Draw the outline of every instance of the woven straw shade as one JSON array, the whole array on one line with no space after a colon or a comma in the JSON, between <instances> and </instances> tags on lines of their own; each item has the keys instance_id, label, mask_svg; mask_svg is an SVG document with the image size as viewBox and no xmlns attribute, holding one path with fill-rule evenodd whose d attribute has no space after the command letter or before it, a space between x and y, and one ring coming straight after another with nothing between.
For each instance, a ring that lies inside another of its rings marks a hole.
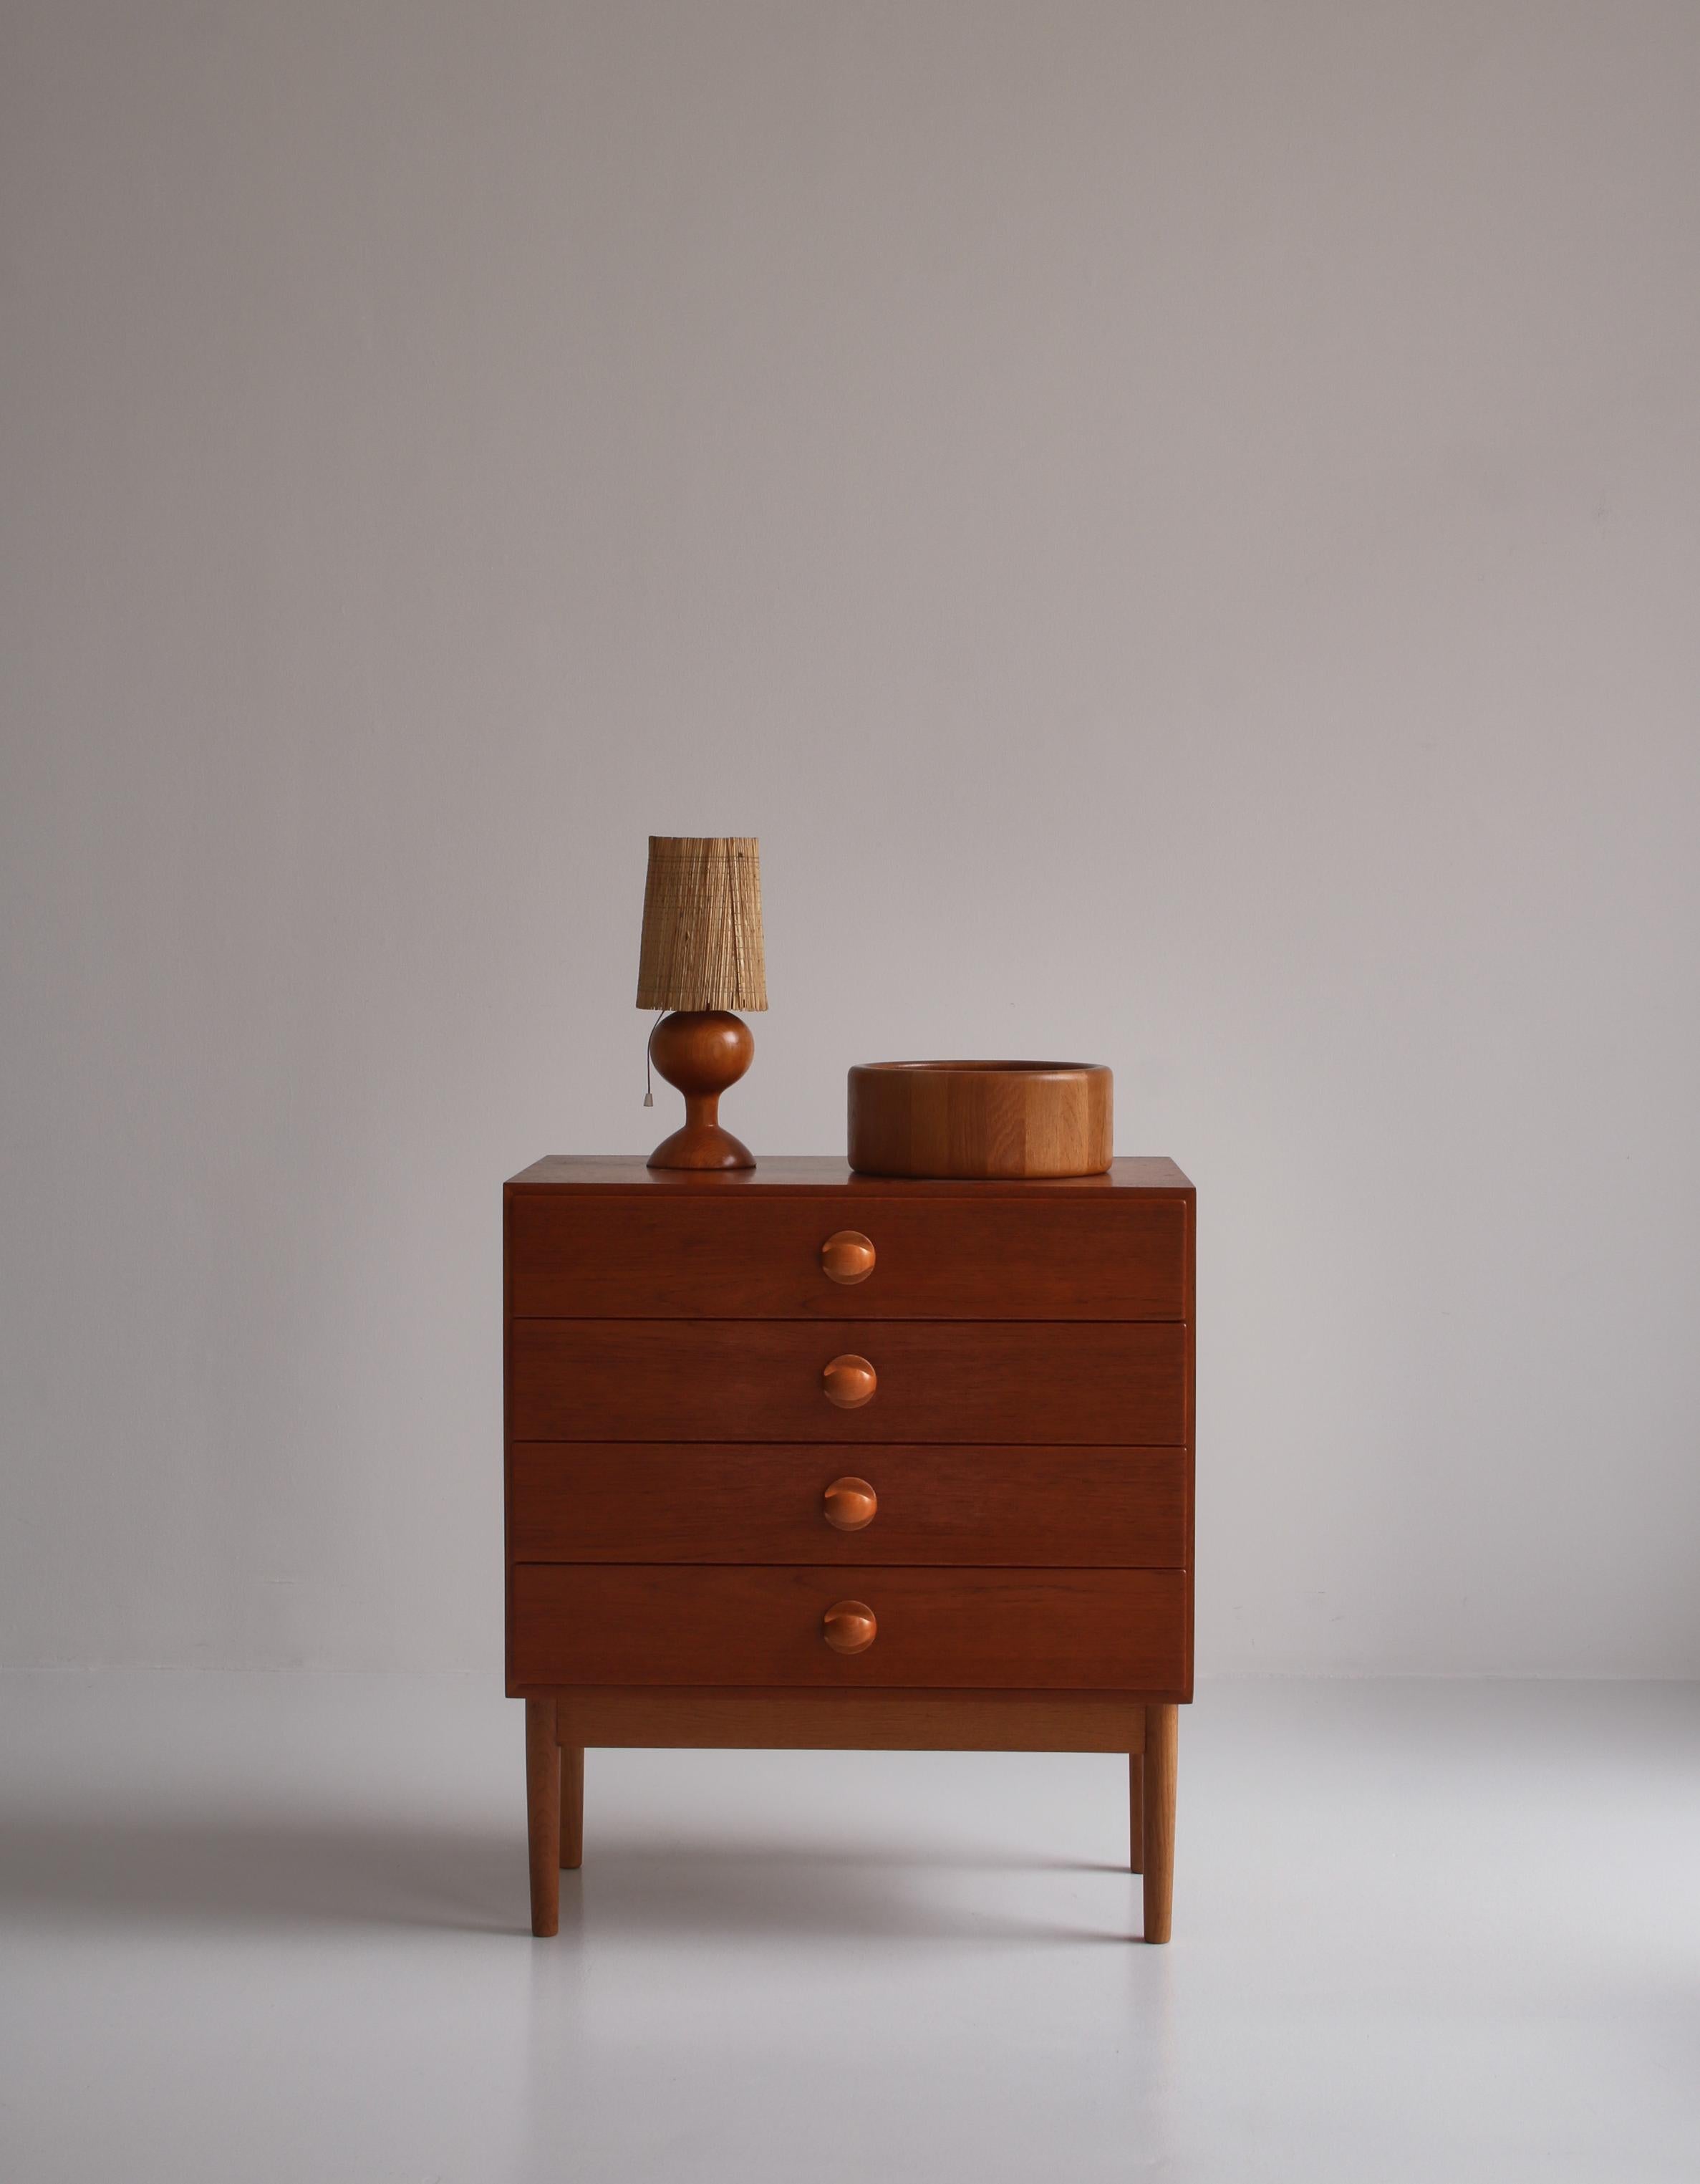
<instances>
[{"instance_id":1,"label":"woven straw shade","mask_svg":"<svg viewBox=\"0 0 1700 2184\"><path fill-rule=\"evenodd\" d=\"M716 1010L762 1011L767 1010L758 840L749 838L650 838L636 1005L640 1007L681 1011Z\"/></svg>"}]
</instances>

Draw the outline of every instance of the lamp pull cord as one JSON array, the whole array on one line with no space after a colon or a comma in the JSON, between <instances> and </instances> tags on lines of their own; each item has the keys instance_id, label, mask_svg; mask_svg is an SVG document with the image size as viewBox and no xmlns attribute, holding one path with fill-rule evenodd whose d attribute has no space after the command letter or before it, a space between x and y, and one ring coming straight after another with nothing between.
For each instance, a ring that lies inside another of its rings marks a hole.
<instances>
[{"instance_id":1,"label":"lamp pull cord","mask_svg":"<svg viewBox=\"0 0 1700 2184\"><path fill-rule=\"evenodd\" d=\"M658 1012L655 1021L652 1025L646 1044L646 1091L642 1104L645 1108L653 1108L653 1083L651 1074L651 1052L654 1029L658 1027L663 1015L667 1012L664 1010Z\"/></svg>"}]
</instances>

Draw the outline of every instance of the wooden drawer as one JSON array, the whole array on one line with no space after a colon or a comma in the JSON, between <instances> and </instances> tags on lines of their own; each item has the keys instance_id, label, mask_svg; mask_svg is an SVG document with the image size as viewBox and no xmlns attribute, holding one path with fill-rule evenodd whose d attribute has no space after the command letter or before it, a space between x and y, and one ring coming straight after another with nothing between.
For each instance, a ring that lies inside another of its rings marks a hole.
<instances>
[{"instance_id":1,"label":"wooden drawer","mask_svg":"<svg viewBox=\"0 0 1700 2184\"><path fill-rule=\"evenodd\" d=\"M509 1325L508 1434L511 1440L1055 1443L1173 1445L1186 1442L1186 1329L1178 1323L958 1323L514 1319ZM839 1353L860 1354L875 1368L878 1391L862 1408L837 1409L824 1396L821 1371Z\"/></svg>"},{"instance_id":2,"label":"wooden drawer","mask_svg":"<svg viewBox=\"0 0 1700 2184\"><path fill-rule=\"evenodd\" d=\"M1186 1317L1186 1204L1179 1198L1105 1193L1104 1201L988 1199L985 1201L839 1196L835 1199L657 1194L652 1198L538 1192L511 1194L506 1215L509 1307L514 1317L901 1318L1178 1320ZM865 1234L875 1247L874 1271L853 1286L831 1281L821 1268L821 1247L830 1235L846 1228Z\"/></svg>"},{"instance_id":3,"label":"wooden drawer","mask_svg":"<svg viewBox=\"0 0 1700 2184\"><path fill-rule=\"evenodd\" d=\"M510 1686L516 1691L585 1685L897 1686L948 1688L1117 1689L1177 1699L1190 1696L1189 1580L1184 1572L760 1567L519 1565L511 1571ZM823 1619L829 1607L847 1598L866 1603L877 1620L877 1636L865 1652L841 1656L825 1643Z\"/></svg>"},{"instance_id":4,"label":"wooden drawer","mask_svg":"<svg viewBox=\"0 0 1700 2184\"><path fill-rule=\"evenodd\" d=\"M1187 1562L1187 1454L1181 1449L878 1446L855 1452L853 1474L875 1490L875 1514L862 1529L840 1530L826 1519L825 1489L846 1473L847 1453L804 1446L520 1443L512 1451L508 1552L513 1560L847 1564L980 1564L1180 1568Z\"/></svg>"}]
</instances>

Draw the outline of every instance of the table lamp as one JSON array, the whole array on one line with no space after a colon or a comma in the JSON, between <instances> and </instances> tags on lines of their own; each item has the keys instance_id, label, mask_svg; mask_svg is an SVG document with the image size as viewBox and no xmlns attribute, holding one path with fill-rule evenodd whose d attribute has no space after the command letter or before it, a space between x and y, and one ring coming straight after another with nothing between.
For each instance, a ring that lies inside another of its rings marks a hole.
<instances>
[{"instance_id":1,"label":"table lamp","mask_svg":"<svg viewBox=\"0 0 1700 2184\"><path fill-rule=\"evenodd\" d=\"M652 1032L648 1050L656 1071L686 1097L686 1123L657 1146L647 1165L655 1169L731 1170L754 1168L755 1158L718 1120L719 1096L746 1072L755 1050L753 1034L733 1010L767 1010L758 840L747 838L650 838L636 1006L670 1011Z\"/></svg>"}]
</instances>

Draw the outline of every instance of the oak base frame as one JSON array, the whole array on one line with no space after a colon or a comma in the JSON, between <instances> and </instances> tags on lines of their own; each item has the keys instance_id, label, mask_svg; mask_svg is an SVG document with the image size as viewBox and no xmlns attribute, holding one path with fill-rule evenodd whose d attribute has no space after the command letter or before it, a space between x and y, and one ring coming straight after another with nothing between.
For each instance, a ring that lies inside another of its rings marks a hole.
<instances>
[{"instance_id":1,"label":"oak base frame","mask_svg":"<svg viewBox=\"0 0 1700 2184\"><path fill-rule=\"evenodd\" d=\"M532 1933L544 1938L558 1933L559 1873L581 1864L584 1755L586 1747L865 1749L1119 1752L1130 1757L1130 1870L1143 1875L1143 1939L1160 1944L1170 1939L1179 1708L1175 1702L1117 1693L843 1691L586 1686L525 1695Z\"/></svg>"}]
</instances>

